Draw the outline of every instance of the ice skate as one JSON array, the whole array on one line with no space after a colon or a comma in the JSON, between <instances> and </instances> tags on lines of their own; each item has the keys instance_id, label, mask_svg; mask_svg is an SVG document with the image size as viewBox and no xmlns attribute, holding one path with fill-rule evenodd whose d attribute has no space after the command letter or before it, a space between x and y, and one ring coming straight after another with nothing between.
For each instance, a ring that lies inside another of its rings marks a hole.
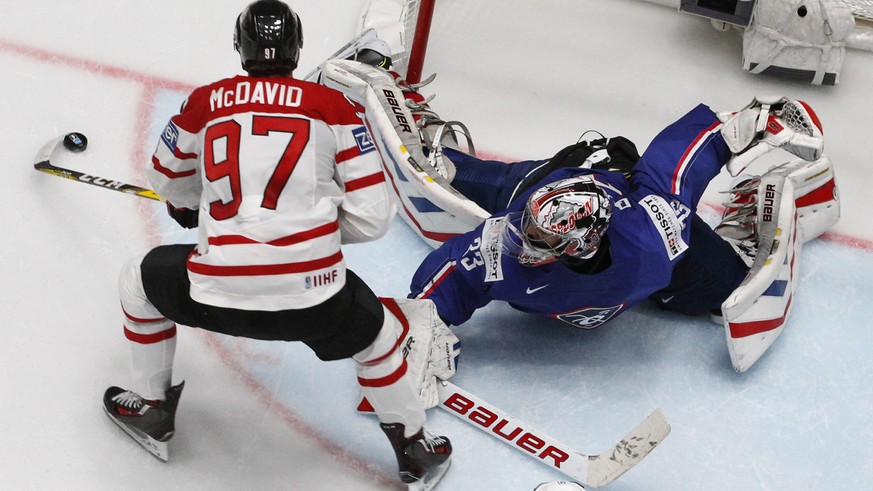
<instances>
[{"instance_id":1,"label":"ice skate","mask_svg":"<svg viewBox=\"0 0 873 491\"><path fill-rule=\"evenodd\" d=\"M103 398L105 412L113 421L144 448L160 460L168 461L168 442L174 433L174 424L175 414L184 382L178 385L170 388L166 393L166 400L162 401L145 399L133 392L114 386L107 389Z\"/></svg>"},{"instance_id":2,"label":"ice skate","mask_svg":"<svg viewBox=\"0 0 873 491\"><path fill-rule=\"evenodd\" d=\"M410 438L404 438L404 424L380 424L381 428L385 432L393 447L398 461L400 480L406 484L409 491L427 491L433 489L442 478L449 467L452 448L448 438L441 436L434 436L422 430Z\"/></svg>"}]
</instances>

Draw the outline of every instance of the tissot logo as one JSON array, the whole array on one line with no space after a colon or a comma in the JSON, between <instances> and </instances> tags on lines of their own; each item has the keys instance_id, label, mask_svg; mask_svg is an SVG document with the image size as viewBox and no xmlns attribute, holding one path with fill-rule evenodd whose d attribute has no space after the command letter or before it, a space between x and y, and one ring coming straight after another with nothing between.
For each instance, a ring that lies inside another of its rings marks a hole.
<instances>
[{"instance_id":1,"label":"tissot logo","mask_svg":"<svg viewBox=\"0 0 873 491\"><path fill-rule=\"evenodd\" d=\"M662 239L666 248L669 259L672 260L676 258L687 249L687 245L681 237L682 225L673 208L663 198L653 195L648 195L638 202L648 214Z\"/></svg>"}]
</instances>

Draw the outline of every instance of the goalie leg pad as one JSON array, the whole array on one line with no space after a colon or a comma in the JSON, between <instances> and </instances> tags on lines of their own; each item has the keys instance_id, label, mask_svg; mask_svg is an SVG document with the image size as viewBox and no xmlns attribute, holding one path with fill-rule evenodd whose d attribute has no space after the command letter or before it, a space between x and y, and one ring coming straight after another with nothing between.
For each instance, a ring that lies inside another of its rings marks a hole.
<instances>
[{"instance_id":1,"label":"goalie leg pad","mask_svg":"<svg viewBox=\"0 0 873 491\"><path fill-rule=\"evenodd\" d=\"M807 161L813 161L821 157L823 149L823 138L822 127L817 115L808 104L802 101L793 101L783 98L777 100L772 98L756 98L752 103L738 113L719 115L724 122L721 132L734 157L725 165L732 176L737 176L752 162L775 148L780 148Z\"/></svg>"},{"instance_id":2,"label":"goalie leg pad","mask_svg":"<svg viewBox=\"0 0 873 491\"><path fill-rule=\"evenodd\" d=\"M771 171L760 178L758 186L757 219L756 229L757 239L757 251L748 274L739 287L732 292L722 305L723 319L730 356L734 368L741 373L749 369L769 348L782 332L788 317L798 282L798 272L803 241L798 232L798 219L794 199L794 187L792 181L778 172Z\"/></svg>"},{"instance_id":3,"label":"goalie leg pad","mask_svg":"<svg viewBox=\"0 0 873 491\"><path fill-rule=\"evenodd\" d=\"M827 155L823 155L818 160L811 162L796 160L783 165L784 169L794 188L794 195L798 216L798 224L804 242L814 239L834 226L840 217L840 199L832 163Z\"/></svg>"}]
</instances>

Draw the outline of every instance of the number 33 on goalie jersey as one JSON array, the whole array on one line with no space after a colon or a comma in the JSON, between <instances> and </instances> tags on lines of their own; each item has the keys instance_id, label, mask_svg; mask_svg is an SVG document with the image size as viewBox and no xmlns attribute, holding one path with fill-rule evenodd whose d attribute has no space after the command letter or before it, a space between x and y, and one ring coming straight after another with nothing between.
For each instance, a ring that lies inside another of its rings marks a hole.
<instances>
[{"instance_id":1,"label":"number 33 on goalie jersey","mask_svg":"<svg viewBox=\"0 0 873 491\"><path fill-rule=\"evenodd\" d=\"M341 93L313 83L287 78L260 78L236 76L194 90L178 114L171 118L159 141L147 173L153 188L176 207L199 209L199 241L187 264L193 299L202 303L239 309L272 311L304 308L319 304L339 291L345 281L345 265L340 244L373 240L384 234L395 211L375 147L354 106Z\"/></svg>"}]
</instances>

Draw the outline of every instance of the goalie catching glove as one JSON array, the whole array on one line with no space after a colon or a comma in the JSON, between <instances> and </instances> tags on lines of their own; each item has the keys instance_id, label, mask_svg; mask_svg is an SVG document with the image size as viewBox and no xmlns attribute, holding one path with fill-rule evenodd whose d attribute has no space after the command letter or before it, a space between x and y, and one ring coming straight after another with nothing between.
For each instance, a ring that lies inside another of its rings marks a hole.
<instances>
[{"instance_id":1,"label":"goalie catching glove","mask_svg":"<svg viewBox=\"0 0 873 491\"><path fill-rule=\"evenodd\" d=\"M435 306L431 300L381 298L382 302L395 316L404 328L404 337L399 347L408 365L408 372L416 385L420 401L425 409L435 407L439 402L437 386L440 380L448 380L455 374L460 350L460 341L437 314ZM373 408L363 395L357 409L362 412L373 413Z\"/></svg>"},{"instance_id":2,"label":"goalie catching glove","mask_svg":"<svg viewBox=\"0 0 873 491\"><path fill-rule=\"evenodd\" d=\"M723 113L718 116L723 122L722 134L734 157L725 165L732 176L737 176L754 160L776 148L780 148L806 161L814 161L821 157L824 145L822 127L817 115L807 103L785 98L777 98L757 97L743 109L735 113Z\"/></svg>"}]
</instances>

